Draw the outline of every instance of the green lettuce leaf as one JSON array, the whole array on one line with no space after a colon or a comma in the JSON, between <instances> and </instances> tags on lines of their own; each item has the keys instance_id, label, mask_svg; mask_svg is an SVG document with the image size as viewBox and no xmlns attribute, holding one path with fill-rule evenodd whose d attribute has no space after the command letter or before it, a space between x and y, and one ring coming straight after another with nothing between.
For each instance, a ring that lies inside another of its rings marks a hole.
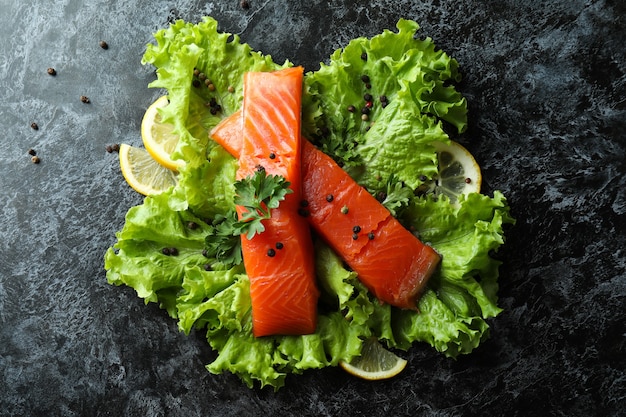
<instances>
[{"instance_id":1,"label":"green lettuce leaf","mask_svg":"<svg viewBox=\"0 0 626 417\"><path fill-rule=\"evenodd\" d=\"M219 32L217 20L205 16L200 23L194 24L178 20L166 29L159 30L154 36L157 44L148 44L142 60L142 64L150 64L156 67L157 79L151 83L149 87L166 89L170 103L162 111L162 121L174 125L174 132L181 136L175 151L171 156L173 160L181 159L191 166L205 164L208 149L215 145L209 140L208 132L224 118L240 108L243 98L243 73L250 71L271 71L290 65L287 61L282 65L275 64L269 55L264 55L255 51L247 44L241 43L238 35ZM213 99L220 109L213 114L210 104ZM212 87L208 87L205 80L209 80Z\"/></svg>"},{"instance_id":2,"label":"green lettuce leaf","mask_svg":"<svg viewBox=\"0 0 626 417\"><path fill-rule=\"evenodd\" d=\"M419 176L430 178L437 172L437 161L432 148L428 144L434 141L446 142L449 136L443 131L442 120L461 132L466 129L467 102L450 82L459 82L458 62L437 48L431 38L417 39L415 34L419 27L415 22L402 19L397 23L398 33L387 30L371 39L359 38L352 40L345 48L337 50L332 54L328 65L321 64L320 70L306 75L305 81L309 94L304 97L305 106L319 106L320 112L314 123L303 123L305 134L316 139L322 150L332 156L359 182L368 188L377 188L394 173L405 183L415 189L423 182ZM365 121L361 109L367 107L366 94L371 96L369 112ZM350 113L349 106L353 106L356 110Z\"/></svg>"}]
</instances>

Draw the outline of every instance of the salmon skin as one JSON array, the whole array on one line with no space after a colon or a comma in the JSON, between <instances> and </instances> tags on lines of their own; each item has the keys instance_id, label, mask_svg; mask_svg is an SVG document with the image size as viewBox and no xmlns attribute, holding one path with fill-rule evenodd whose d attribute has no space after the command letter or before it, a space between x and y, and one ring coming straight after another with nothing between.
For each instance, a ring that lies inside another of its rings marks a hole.
<instances>
[{"instance_id":1,"label":"salmon skin","mask_svg":"<svg viewBox=\"0 0 626 417\"><path fill-rule=\"evenodd\" d=\"M307 220L311 226L326 242L358 275L361 282L381 301L400 308L417 310L417 301L427 282L439 265L441 258L433 248L424 244L414 235L407 230L368 192L360 186L330 157L319 150L306 139L302 139L302 160L303 198L307 203ZM236 157L240 157L242 144L240 113L234 113L213 129L210 137Z\"/></svg>"},{"instance_id":2,"label":"salmon skin","mask_svg":"<svg viewBox=\"0 0 626 417\"><path fill-rule=\"evenodd\" d=\"M253 334L257 337L270 335L307 334L315 331L317 323L317 302L320 294L315 282L314 253L310 228L307 221L298 212L302 198L302 191L300 117L303 71L303 67L294 67L274 72L249 72L244 75L244 90L243 111L238 117L239 167L237 173L238 179L254 175L258 169L264 169L268 175L280 175L290 182L293 193L288 194L278 208L271 210L271 218L263 221L265 231L248 239L245 235L241 235L244 266L249 277L253 327ZM237 211L240 219L245 209L237 206Z\"/></svg>"}]
</instances>

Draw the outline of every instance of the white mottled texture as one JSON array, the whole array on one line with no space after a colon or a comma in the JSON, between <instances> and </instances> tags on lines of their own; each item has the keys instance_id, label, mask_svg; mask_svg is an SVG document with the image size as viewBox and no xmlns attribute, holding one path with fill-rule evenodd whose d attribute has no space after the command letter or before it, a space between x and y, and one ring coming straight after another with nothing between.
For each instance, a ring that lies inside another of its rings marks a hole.
<instances>
[{"instance_id":1,"label":"white mottled texture","mask_svg":"<svg viewBox=\"0 0 626 417\"><path fill-rule=\"evenodd\" d=\"M288 415L569 416L623 416L626 399L625 354L626 236L626 4L621 0L546 0L542 2L453 0L288 1L250 0L250 10L243 10L238 1L0 0L0 117L2 152L0 175L0 416L115 416ZM421 23L420 36L428 36L459 61L464 78L460 88L470 103L470 128L460 141L470 149L484 168L485 191L503 190L518 221L497 257L502 260L500 302L505 312L492 322L492 338L470 356L450 361L423 345L408 351L409 369L389 382L369 383L352 379L336 368L289 378L282 391L249 390L234 375L210 375L203 367L214 355L199 333L185 337L155 305L145 306L130 289L108 286L103 269L103 254L122 225L125 211L142 200L122 181L116 154L105 153L107 143L140 144L139 126L142 113L161 92L147 88L154 71L139 62L152 33L178 17L197 22L203 14L213 14L225 31L239 33L242 39L281 62L287 59L311 71L353 37L375 35L405 16ZM35 148L42 163L31 164L27 149ZM109 42L108 51L97 46L100 39ZM58 70L54 78L45 73L48 66ZM91 104L81 103L80 95L89 96Z\"/></svg>"}]
</instances>

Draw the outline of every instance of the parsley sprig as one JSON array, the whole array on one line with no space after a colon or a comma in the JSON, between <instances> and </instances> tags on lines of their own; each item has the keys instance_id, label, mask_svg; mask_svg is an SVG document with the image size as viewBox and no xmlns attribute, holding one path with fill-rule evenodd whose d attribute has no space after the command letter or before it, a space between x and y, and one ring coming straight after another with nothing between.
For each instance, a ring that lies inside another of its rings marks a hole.
<instances>
[{"instance_id":1,"label":"parsley sprig","mask_svg":"<svg viewBox=\"0 0 626 417\"><path fill-rule=\"evenodd\" d=\"M205 239L205 252L207 257L213 258L227 266L232 266L242 262L241 245L240 235L245 234L248 239L252 239L255 235L266 231L262 221L271 218L271 210L277 208L287 195L294 191L288 187L292 184L280 175L267 175L264 169L258 169L255 174L242 179L235 183L235 204L244 208L240 219L234 209L230 210L225 216L216 217L213 221L208 234Z\"/></svg>"},{"instance_id":2,"label":"parsley sprig","mask_svg":"<svg viewBox=\"0 0 626 417\"><path fill-rule=\"evenodd\" d=\"M255 174L240 180L235 183L235 189L236 193L235 204L243 207L246 211L242 213L241 226L249 240L257 233L262 233L265 229L262 221L271 218L271 209L277 208L286 195L294 191L288 187L292 184L280 175L267 175L264 169L258 169Z\"/></svg>"}]
</instances>

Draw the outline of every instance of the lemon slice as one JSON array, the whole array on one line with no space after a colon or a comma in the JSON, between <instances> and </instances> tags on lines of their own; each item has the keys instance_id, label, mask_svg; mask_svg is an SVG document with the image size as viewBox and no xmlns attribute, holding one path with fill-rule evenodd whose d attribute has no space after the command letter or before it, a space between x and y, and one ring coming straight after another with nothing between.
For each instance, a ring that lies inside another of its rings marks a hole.
<instances>
[{"instance_id":1,"label":"lemon slice","mask_svg":"<svg viewBox=\"0 0 626 417\"><path fill-rule=\"evenodd\" d=\"M173 132L174 126L168 123L163 123L158 109L166 107L169 103L167 96L161 96L148 107L143 117L141 127L141 135L145 148L156 161L165 167L171 170L176 170L185 164L183 160L172 160L170 155L174 152L179 140L179 136Z\"/></svg>"},{"instance_id":2,"label":"lemon slice","mask_svg":"<svg viewBox=\"0 0 626 417\"><path fill-rule=\"evenodd\" d=\"M120 167L123 175L128 184L138 192L144 195L151 195L161 193L177 183L177 176L176 172L168 169L158 163L151 156L145 149L135 147L125 144L121 144L119 149Z\"/></svg>"},{"instance_id":3,"label":"lemon slice","mask_svg":"<svg viewBox=\"0 0 626 417\"><path fill-rule=\"evenodd\" d=\"M386 349L379 343L377 339L372 337L364 341L360 357L355 358L350 362L340 361L339 365L350 374L366 380L379 380L391 378L399 374L407 366L407 361Z\"/></svg>"},{"instance_id":4,"label":"lemon slice","mask_svg":"<svg viewBox=\"0 0 626 417\"><path fill-rule=\"evenodd\" d=\"M451 141L449 145L441 142L434 142L433 145L437 153L439 168L439 173L428 185L428 191L437 195L446 195L454 205L457 201L459 196L463 194L475 193L479 193L481 188L482 178L480 168L476 161L469 151L457 142Z\"/></svg>"}]
</instances>

